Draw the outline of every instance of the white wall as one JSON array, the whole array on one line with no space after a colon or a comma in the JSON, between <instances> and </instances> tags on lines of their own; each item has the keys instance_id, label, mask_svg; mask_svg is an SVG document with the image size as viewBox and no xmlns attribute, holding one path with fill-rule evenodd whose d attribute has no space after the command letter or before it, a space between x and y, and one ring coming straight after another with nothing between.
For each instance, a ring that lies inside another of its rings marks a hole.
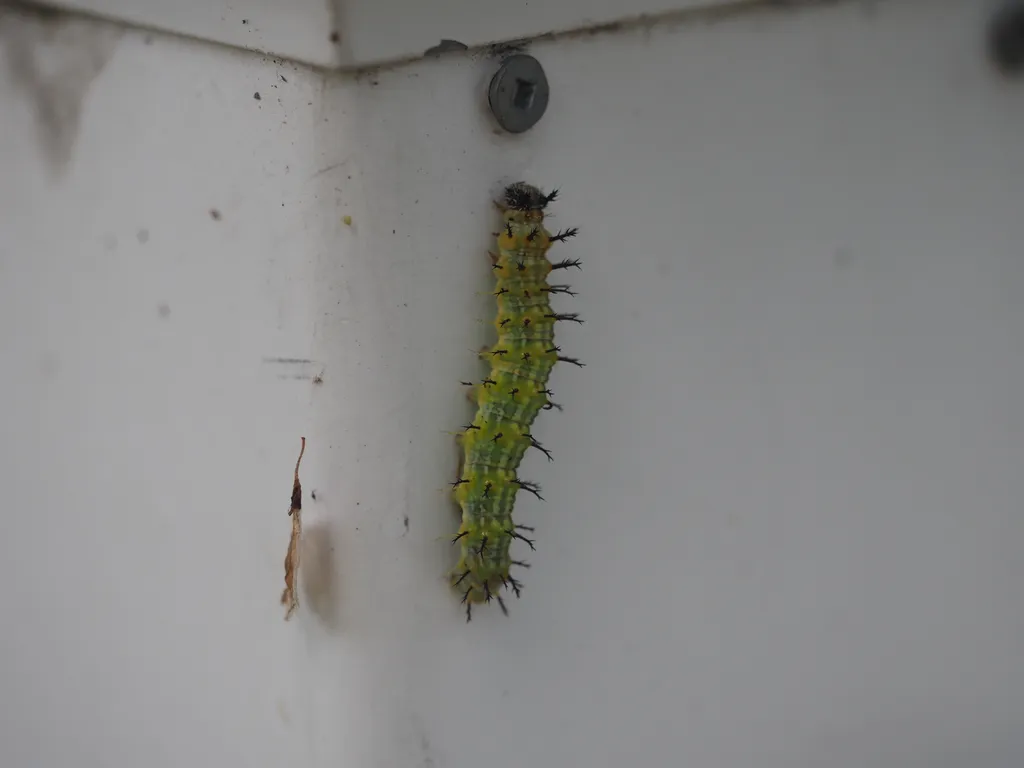
<instances>
[{"instance_id":1,"label":"white wall","mask_svg":"<svg viewBox=\"0 0 1024 768\"><path fill-rule=\"evenodd\" d=\"M345 29L344 64L352 66L375 65L419 56L442 40L454 40L471 47L528 38L553 32L560 33L636 19L640 17L694 11L716 10L738 4L735 0L542 0L423 0L417 3L406 0L337 0L339 25Z\"/></svg>"},{"instance_id":2,"label":"white wall","mask_svg":"<svg viewBox=\"0 0 1024 768\"><path fill-rule=\"evenodd\" d=\"M991 74L981 45L986 10L969 0L908 1L747 15L721 22L536 47L554 89L547 117L518 139L493 133L482 99L494 61L451 57L348 82L201 45L91 28L69 35L86 61L106 62L82 90L82 119L70 135L40 131L32 110L65 115L53 49L28 78L22 22L2 22L6 72L0 88L0 338L6 531L0 546L6 628L0 636L0 761L6 766L458 766L674 764L707 767L1015 766L1024 760L1024 608L1020 603L1024 429L1023 259L1024 90ZM443 490L457 468L450 435L471 413L457 382L480 373L470 350L488 339L490 213L486 197L514 177L562 189L556 222L581 231L560 253L584 259L572 305L589 322L563 331L564 347L589 367L556 371L552 385L567 411L543 416L535 431L556 458L530 457L523 470L544 485L547 502L521 501L522 519L538 526L538 550L510 618L482 609L468 626L444 581L456 516ZM296 618L283 623L280 596L291 474L300 436L306 436L307 591Z\"/></svg>"},{"instance_id":3,"label":"white wall","mask_svg":"<svg viewBox=\"0 0 1024 768\"><path fill-rule=\"evenodd\" d=\"M345 0L45 0L47 5L70 9L129 24L173 33L284 57L318 66L331 67L348 62L344 51L350 35L348 30L341 27L338 10Z\"/></svg>"},{"instance_id":4,"label":"white wall","mask_svg":"<svg viewBox=\"0 0 1024 768\"><path fill-rule=\"evenodd\" d=\"M280 56L322 67L359 68L419 57L442 40L455 40L472 47L611 23L646 15L721 8L741 4L746 0L547 0L532 7L528 0L302 0L44 0L47 4L140 25Z\"/></svg>"}]
</instances>

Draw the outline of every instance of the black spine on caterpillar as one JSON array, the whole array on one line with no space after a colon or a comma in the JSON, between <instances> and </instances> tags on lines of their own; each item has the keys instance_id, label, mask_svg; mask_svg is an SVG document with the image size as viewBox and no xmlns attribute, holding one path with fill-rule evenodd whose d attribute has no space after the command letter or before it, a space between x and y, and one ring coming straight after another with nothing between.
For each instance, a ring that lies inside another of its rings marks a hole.
<instances>
[{"instance_id":1,"label":"black spine on caterpillar","mask_svg":"<svg viewBox=\"0 0 1024 768\"><path fill-rule=\"evenodd\" d=\"M547 194L521 181L505 188L502 203L495 203L502 213L502 225L497 234L497 252L490 254L495 277L497 343L479 354L491 364L490 372L479 385L471 385L470 395L477 404L477 414L459 435L464 455L458 479L452 484L454 497L462 510L462 523L452 542L460 547L459 562L449 577L466 607L466 621L471 619L472 605L496 600L505 615L508 610L499 593L504 588L519 598L522 586L509 570L530 565L511 558L510 547L515 539L534 549L535 540L523 534L534 528L515 523L512 516L518 491L523 490L542 500L540 485L518 477L518 469L526 451L534 447L552 461L552 454L537 441L529 430L540 411L562 407L551 401L547 385L553 366L560 361L582 367L580 360L562 355L554 342L556 324L566 322L583 323L577 313L556 312L550 305L551 294L576 295L567 284L548 285L547 276L554 270L581 267L578 259L550 263L546 253L554 243L564 242L578 234L575 227L552 235L544 226L544 210L557 198L557 189Z\"/></svg>"}]
</instances>

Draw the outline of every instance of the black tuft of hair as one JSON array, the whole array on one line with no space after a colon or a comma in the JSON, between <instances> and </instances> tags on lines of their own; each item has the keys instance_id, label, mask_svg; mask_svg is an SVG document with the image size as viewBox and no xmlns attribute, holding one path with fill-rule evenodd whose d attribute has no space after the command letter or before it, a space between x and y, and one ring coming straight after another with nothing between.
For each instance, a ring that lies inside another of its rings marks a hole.
<instances>
[{"instance_id":1,"label":"black tuft of hair","mask_svg":"<svg viewBox=\"0 0 1024 768\"><path fill-rule=\"evenodd\" d=\"M542 210L557 196L557 191L547 195L537 188L524 182L520 181L507 186L504 193L506 204L509 208L522 211Z\"/></svg>"}]
</instances>

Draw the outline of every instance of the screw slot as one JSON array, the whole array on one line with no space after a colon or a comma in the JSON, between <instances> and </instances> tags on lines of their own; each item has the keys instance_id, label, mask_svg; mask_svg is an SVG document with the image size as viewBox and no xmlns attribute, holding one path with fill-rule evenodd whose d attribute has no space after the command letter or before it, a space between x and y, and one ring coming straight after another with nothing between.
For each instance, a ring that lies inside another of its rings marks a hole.
<instances>
[{"instance_id":1,"label":"screw slot","mask_svg":"<svg viewBox=\"0 0 1024 768\"><path fill-rule=\"evenodd\" d=\"M511 133L522 133L537 123L546 110L549 97L548 81L540 64L534 57L524 54L516 54L505 60L492 78L489 88L488 97L490 108L500 126Z\"/></svg>"},{"instance_id":2,"label":"screw slot","mask_svg":"<svg viewBox=\"0 0 1024 768\"><path fill-rule=\"evenodd\" d=\"M513 104L517 109L524 110L528 110L531 106L537 89L533 83L517 78L516 85L515 94L513 98Z\"/></svg>"},{"instance_id":3,"label":"screw slot","mask_svg":"<svg viewBox=\"0 0 1024 768\"><path fill-rule=\"evenodd\" d=\"M989 54L998 69L1006 75L1019 75L1024 69L1024 3L1017 1L1006 4L994 15L990 23L988 33Z\"/></svg>"}]
</instances>

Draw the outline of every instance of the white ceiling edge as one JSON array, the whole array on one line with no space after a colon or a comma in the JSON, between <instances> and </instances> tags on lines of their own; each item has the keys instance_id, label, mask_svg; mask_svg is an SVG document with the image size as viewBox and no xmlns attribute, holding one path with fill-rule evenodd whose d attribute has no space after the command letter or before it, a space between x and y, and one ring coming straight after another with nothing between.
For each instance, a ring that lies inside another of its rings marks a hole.
<instances>
[{"instance_id":1,"label":"white ceiling edge","mask_svg":"<svg viewBox=\"0 0 1024 768\"><path fill-rule=\"evenodd\" d=\"M342 23L348 32L348 57L354 65L362 67L377 65L420 56L444 40L457 41L471 48L610 24L623 20L719 6L750 4L758 0L343 0Z\"/></svg>"},{"instance_id":2,"label":"white ceiling edge","mask_svg":"<svg viewBox=\"0 0 1024 768\"><path fill-rule=\"evenodd\" d=\"M322 67L345 66L345 37L338 25L333 0L43 0L37 4L89 14L132 25L237 47Z\"/></svg>"},{"instance_id":3,"label":"white ceiling edge","mask_svg":"<svg viewBox=\"0 0 1024 768\"><path fill-rule=\"evenodd\" d=\"M327 68L362 68L418 58L445 41L456 41L470 48L611 24L621 20L729 5L778 5L780 0L45 0L39 4L87 13L134 25L238 47Z\"/></svg>"}]
</instances>

